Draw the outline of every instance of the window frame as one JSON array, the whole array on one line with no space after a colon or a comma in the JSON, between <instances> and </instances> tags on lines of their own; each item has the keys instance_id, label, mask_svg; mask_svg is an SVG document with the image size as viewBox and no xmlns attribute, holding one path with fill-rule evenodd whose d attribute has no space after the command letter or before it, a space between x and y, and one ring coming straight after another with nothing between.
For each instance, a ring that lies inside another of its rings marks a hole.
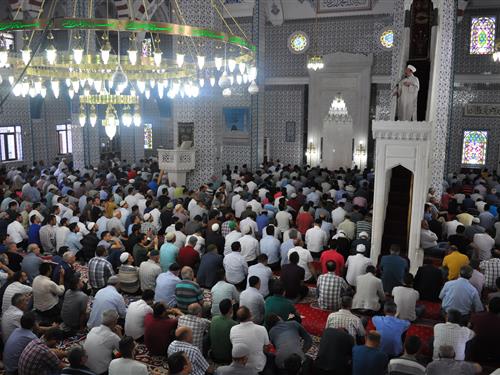
<instances>
[{"instance_id":1,"label":"window frame","mask_svg":"<svg viewBox=\"0 0 500 375\"><path fill-rule=\"evenodd\" d=\"M56 125L57 138L58 146L58 155L67 155L72 154L72 131L71 124L58 124L60 125ZM63 146L62 147L61 137L64 137L66 140L66 153L62 152Z\"/></svg>"},{"instance_id":2,"label":"window frame","mask_svg":"<svg viewBox=\"0 0 500 375\"><path fill-rule=\"evenodd\" d=\"M22 161L22 127L18 125L11 126L0 126L0 147L4 146L0 151L0 162L4 162L6 163L11 162ZM14 137L14 158L9 158L10 150L8 139L10 136ZM2 156L5 155L5 158Z\"/></svg>"},{"instance_id":3,"label":"window frame","mask_svg":"<svg viewBox=\"0 0 500 375\"><path fill-rule=\"evenodd\" d=\"M487 164L488 151L489 143L489 136L490 131L486 129L463 129L462 132L461 160L461 164L462 168L464 168L485 167ZM485 133L486 141L484 152L484 163L480 164L466 163L464 161L464 152L465 140L466 132L483 132Z\"/></svg>"}]
</instances>

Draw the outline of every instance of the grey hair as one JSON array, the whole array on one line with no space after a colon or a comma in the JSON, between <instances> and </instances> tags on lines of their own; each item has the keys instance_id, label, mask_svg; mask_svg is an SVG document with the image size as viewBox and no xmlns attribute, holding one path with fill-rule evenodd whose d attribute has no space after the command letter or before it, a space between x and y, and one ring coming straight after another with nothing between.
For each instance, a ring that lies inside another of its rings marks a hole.
<instances>
[{"instance_id":1,"label":"grey hair","mask_svg":"<svg viewBox=\"0 0 500 375\"><path fill-rule=\"evenodd\" d=\"M38 245L34 243L30 244L29 244L27 248L27 252L29 253L33 252L33 251L37 246L38 248Z\"/></svg>"},{"instance_id":2,"label":"grey hair","mask_svg":"<svg viewBox=\"0 0 500 375\"><path fill-rule=\"evenodd\" d=\"M74 254L70 251L68 251L64 253L62 259L63 257L63 260L67 262L73 255Z\"/></svg>"},{"instance_id":3,"label":"grey hair","mask_svg":"<svg viewBox=\"0 0 500 375\"><path fill-rule=\"evenodd\" d=\"M201 305L197 303L193 303L188 306L188 314L191 315L197 315L201 313L202 311Z\"/></svg>"},{"instance_id":4,"label":"grey hair","mask_svg":"<svg viewBox=\"0 0 500 375\"><path fill-rule=\"evenodd\" d=\"M298 237L298 233L297 230L292 228L291 230L290 228L289 234L289 238L294 239L295 239Z\"/></svg>"},{"instance_id":5,"label":"grey hair","mask_svg":"<svg viewBox=\"0 0 500 375\"><path fill-rule=\"evenodd\" d=\"M106 326L109 326L115 323L116 323L117 320L119 316L116 310L110 309L109 310L105 310L102 314L102 324Z\"/></svg>"},{"instance_id":6,"label":"grey hair","mask_svg":"<svg viewBox=\"0 0 500 375\"><path fill-rule=\"evenodd\" d=\"M183 280L185 279L192 280L194 277L194 273L192 268L188 266L186 266L182 268L181 272L181 276Z\"/></svg>"},{"instance_id":7,"label":"grey hair","mask_svg":"<svg viewBox=\"0 0 500 375\"><path fill-rule=\"evenodd\" d=\"M453 347L454 346L447 345L443 345L439 347L439 353L438 353L440 358L449 358L453 359L455 356L455 351Z\"/></svg>"},{"instance_id":8,"label":"grey hair","mask_svg":"<svg viewBox=\"0 0 500 375\"><path fill-rule=\"evenodd\" d=\"M195 236L190 236L188 240L188 243L193 246L195 246L197 244L198 240L199 239Z\"/></svg>"}]
</instances>

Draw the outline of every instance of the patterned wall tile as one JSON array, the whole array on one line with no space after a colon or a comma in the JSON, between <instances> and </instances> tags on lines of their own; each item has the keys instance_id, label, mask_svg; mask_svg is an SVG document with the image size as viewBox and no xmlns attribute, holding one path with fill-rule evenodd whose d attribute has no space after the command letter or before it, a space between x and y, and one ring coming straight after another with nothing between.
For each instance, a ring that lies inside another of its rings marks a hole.
<instances>
[{"instance_id":1,"label":"patterned wall tile","mask_svg":"<svg viewBox=\"0 0 500 375\"><path fill-rule=\"evenodd\" d=\"M284 163L297 164L301 164L303 152L304 112L304 86L276 86L266 88L265 97L265 137L270 138L270 155L273 160L279 159ZM286 121L296 121L296 127L295 142L285 142Z\"/></svg>"}]
</instances>

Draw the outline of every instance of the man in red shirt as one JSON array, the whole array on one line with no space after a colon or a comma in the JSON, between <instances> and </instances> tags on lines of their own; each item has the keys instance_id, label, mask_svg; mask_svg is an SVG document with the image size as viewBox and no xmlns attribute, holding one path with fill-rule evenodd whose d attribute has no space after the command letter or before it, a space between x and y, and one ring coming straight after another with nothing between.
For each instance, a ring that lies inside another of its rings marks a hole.
<instances>
[{"instance_id":1,"label":"man in red shirt","mask_svg":"<svg viewBox=\"0 0 500 375\"><path fill-rule=\"evenodd\" d=\"M188 266L192 268L192 269L196 269L200 261L200 254L195 249L197 242L197 236L190 236L188 239L188 244L180 249L177 258L177 262L181 267Z\"/></svg>"},{"instance_id":2,"label":"man in red shirt","mask_svg":"<svg viewBox=\"0 0 500 375\"><path fill-rule=\"evenodd\" d=\"M175 338L175 332L178 323L177 316L182 315L182 313L177 309L168 309L164 303L158 301L153 307L153 314L150 313L145 316L144 321L144 342L149 351L153 355L158 355L165 356L169 345ZM173 315L177 318L170 318L169 315Z\"/></svg>"},{"instance_id":3,"label":"man in red shirt","mask_svg":"<svg viewBox=\"0 0 500 375\"><path fill-rule=\"evenodd\" d=\"M322 270L322 274L327 273L327 269L326 264L328 261L332 261L336 263L335 274L338 276L342 276L343 271L345 262L344 258L342 254L338 253L335 247L336 240L333 240L331 244L331 249L323 251L321 255L320 260Z\"/></svg>"},{"instance_id":4,"label":"man in red shirt","mask_svg":"<svg viewBox=\"0 0 500 375\"><path fill-rule=\"evenodd\" d=\"M306 231L310 228L311 228L314 222L314 217L309 213L309 209L310 209L309 203L304 203L303 207L303 211L298 214L297 217L296 222L297 228L301 234L305 236Z\"/></svg>"}]
</instances>

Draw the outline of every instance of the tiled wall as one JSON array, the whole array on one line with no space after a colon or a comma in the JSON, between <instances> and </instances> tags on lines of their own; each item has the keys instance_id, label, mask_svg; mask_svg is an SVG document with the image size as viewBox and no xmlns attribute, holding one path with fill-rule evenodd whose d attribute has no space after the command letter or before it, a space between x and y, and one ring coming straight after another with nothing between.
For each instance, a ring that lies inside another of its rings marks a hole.
<instances>
[{"instance_id":1,"label":"tiled wall","mask_svg":"<svg viewBox=\"0 0 500 375\"><path fill-rule=\"evenodd\" d=\"M364 53L362 54L374 53L374 65L372 69L372 74L379 75L390 75L392 54L381 48L377 38L384 27L392 25L392 15L377 15L368 17L342 17L322 19L318 21L318 49L323 55L335 52ZM290 52L287 45L287 41L292 32L300 30L306 32L312 40L314 27L314 21L289 21L280 26L273 26L267 23L266 32L266 77L308 76L306 65L307 61L307 54L294 55Z\"/></svg>"},{"instance_id":2,"label":"tiled wall","mask_svg":"<svg viewBox=\"0 0 500 375\"><path fill-rule=\"evenodd\" d=\"M274 87L266 87L265 98L265 137L270 137L270 155L273 160L279 159L282 163L301 164L302 160L303 150L304 112L304 86L276 86ZM285 130L287 121L296 121L296 127L295 142L285 142Z\"/></svg>"}]
</instances>

